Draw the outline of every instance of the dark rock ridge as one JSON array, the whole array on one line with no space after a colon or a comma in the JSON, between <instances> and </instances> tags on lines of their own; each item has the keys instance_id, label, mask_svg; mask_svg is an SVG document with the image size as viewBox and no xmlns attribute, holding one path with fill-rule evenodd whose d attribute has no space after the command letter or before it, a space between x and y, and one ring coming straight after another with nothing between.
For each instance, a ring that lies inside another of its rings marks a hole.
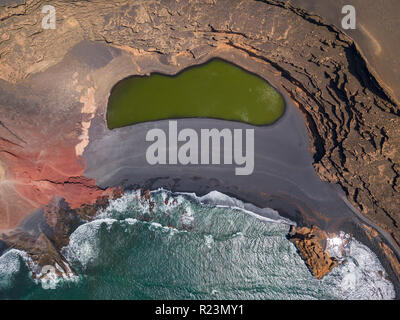
<instances>
[{"instance_id":1,"label":"dark rock ridge","mask_svg":"<svg viewBox=\"0 0 400 320\"><path fill-rule=\"evenodd\" d=\"M375 78L374 73L353 41L334 27L325 24L321 18L277 1L170 1L137 3L119 0L111 1L99 0L87 2L55 1L51 3L57 8L57 30L42 30L40 8L47 2L36 0L27 0L25 4L0 8L0 78L4 80L0 82L0 186L2 193L0 201L0 229L14 228L24 216L48 202L54 195L62 193L63 198L74 193L75 207L95 200L105 190L97 190L94 181L86 181L83 176L85 165L81 156L89 140L87 132L95 115L104 118L106 103L97 101L97 92L102 90L115 57L121 54L138 74L148 73L156 61L173 71L198 63L203 57L219 50L227 52L239 52L263 66L268 65L275 73L275 77L304 114L312 143L315 169L322 179L340 185L346 193L348 200L364 215L374 223L385 230L400 244L399 214L400 192L400 111L398 106ZM108 53L94 61L90 60L90 50L79 46L84 39L109 48ZM45 70L48 74L46 81L35 82L36 77ZM60 163L71 166L60 175L57 170ZM92 192L89 198L77 200L76 194ZM117 65L122 74L128 69Z\"/></svg>"}]
</instances>

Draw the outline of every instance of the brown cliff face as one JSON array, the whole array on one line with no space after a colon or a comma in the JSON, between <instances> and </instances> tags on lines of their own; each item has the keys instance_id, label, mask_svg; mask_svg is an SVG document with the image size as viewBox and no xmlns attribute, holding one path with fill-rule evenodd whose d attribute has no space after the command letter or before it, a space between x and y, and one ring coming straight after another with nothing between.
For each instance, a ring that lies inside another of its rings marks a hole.
<instances>
[{"instance_id":1,"label":"brown cliff face","mask_svg":"<svg viewBox=\"0 0 400 320\"><path fill-rule=\"evenodd\" d=\"M290 241L294 243L304 261L311 272L316 278L321 279L335 267L338 265L338 261L326 251L325 252L326 241L328 237L327 233L315 226L310 228L306 227L297 228L292 226L289 236Z\"/></svg>"},{"instance_id":2,"label":"brown cliff face","mask_svg":"<svg viewBox=\"0 0 400 320\"><path fill-rule=\"evenodd\" d=\"M76 153L76 146L80 131L76 130L76 123L80 121L82 117L79 113L69 115L71 100L66 99L62 102L57 99L51 104L45 98L41 103L37 94L33 94L28 88L23 89L31 98L18 94L15 87L6 85L0 89L0 211L0 230L11 229L15 228L26 216L50 202L53 197L57 195L65 199L72 208L77 208L85 204L93 204L99 196L108 196L112 193L112 189L102 189L97 186L95 180L86 178L82 175L87 167L82 157Z\"/></svg>"}]
</instances>

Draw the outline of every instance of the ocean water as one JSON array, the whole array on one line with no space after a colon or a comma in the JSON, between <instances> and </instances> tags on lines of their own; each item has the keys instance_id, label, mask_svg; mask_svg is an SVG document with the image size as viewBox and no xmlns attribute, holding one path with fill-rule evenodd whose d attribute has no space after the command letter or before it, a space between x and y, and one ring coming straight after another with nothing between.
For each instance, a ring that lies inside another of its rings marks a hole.
<instances>
[{"instance_id":1,"label":"ocean water","mask_svg":"<svg viewBox=\"0 0 400 320\"><path fill-rule=\"evenodd\" d=\"M174 193L164 190L156 190L151 193L152 209L147 201L141 200L138 192L131 192L111 202L108 208L100 212L94 221L83 224L71 235L69 245L62 249L63 254L78 276L53 277L45 279L47 285L50 281L53 286L45 286L43 280L32 280L29 273L34 268L33 263L25 253L12 249L0 257L0 298L37 299L393 299L396 295L394 289L378 259L371 250L355 239L351 240L345 252L337 253L342 263L321 281L314 278L298 254L295 247L287 238L291 222L281 218L277 212L271 209L260 209L214 191L203 197L197 197L193 194ZM335 245L347 235L342 233L330 242L330 250L335 254Z\"/></svg>"}]
</instances>

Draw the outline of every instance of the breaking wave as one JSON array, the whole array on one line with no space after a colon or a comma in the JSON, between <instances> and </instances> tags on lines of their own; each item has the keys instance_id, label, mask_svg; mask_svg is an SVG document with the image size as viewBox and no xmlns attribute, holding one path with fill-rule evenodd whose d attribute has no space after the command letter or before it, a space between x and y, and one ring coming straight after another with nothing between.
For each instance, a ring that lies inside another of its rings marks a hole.
<instances>
[{"instance_id":1,"label":"breaking wave","mask_svg":"<svg viewBox=\"0 0 400 320\"><path fill-rule=\"evenodd\" d=\"M331 299L395 299L394 288L378 259L370 249L355 239L349 239L345 253L339 254L335 247L339 240L349 237L343 233L331 241L329 249L340 261L339 266L321 280L314 278L298 254L295 247L286 237L292 222L280 216L277 211L267 208L261 209L215 191L201 197L191 193L174 193L161 189L150 192L145 200L138 191L127 192L123 197L111 201L107 208L99 212L94 221L83 224L71 235L69 245L62 249L62 254L80 275L80 282L65 282L53 290L44 290L37 284L25 297L91 299ZM11 250L0 258L0 286L14 282L11 276L21 269L22 254Z\"/></svg>"}]
</instances>

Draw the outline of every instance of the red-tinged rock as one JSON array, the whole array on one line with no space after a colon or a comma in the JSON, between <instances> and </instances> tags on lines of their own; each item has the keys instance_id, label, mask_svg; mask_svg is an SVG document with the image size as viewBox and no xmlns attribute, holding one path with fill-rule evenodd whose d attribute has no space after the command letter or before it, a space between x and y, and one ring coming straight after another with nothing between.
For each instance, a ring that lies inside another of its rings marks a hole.
<instances>
[{"instance_id":1,"label":"red-tinged rock","mask_svg":"<svg viewBox=\"0 0 400 320\"><path fill-rule=\"evenodd\" d=\"M103 190L97 186L95 180L83 177L83 173L86 167L82 157L76 156L74 146L60 143L56 146L47 146L43 143L43 150L36 152L28 152L23 148L18 147L3 139L0 143L0 147L4 148L8 153L3 154L0 179L7 182L0 185L1 193L8 195L0 198L0 212L5 213L0 215L0 230L9 230L15 228L27 216L41 207L47 204L57 195L65 199L72 209L81 207L82 205L95 203L99 197L113 195L113 188Z\"/></svg>"}]
</instances>

